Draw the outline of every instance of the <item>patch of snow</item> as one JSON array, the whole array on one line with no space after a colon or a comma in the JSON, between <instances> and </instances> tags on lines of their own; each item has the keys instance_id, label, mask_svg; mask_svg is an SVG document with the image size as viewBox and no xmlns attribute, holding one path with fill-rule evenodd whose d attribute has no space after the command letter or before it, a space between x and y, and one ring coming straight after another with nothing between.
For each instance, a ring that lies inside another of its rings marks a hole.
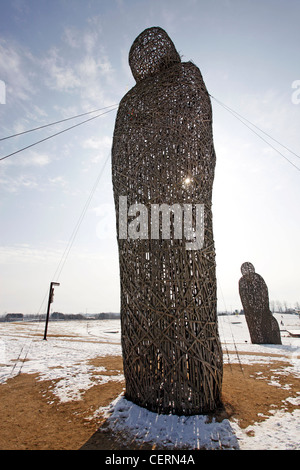
<instances>
[{"instance_id":1,"label":"patch of snow","mask_svg":"<svg viewBox=\"0 0 300 470\"><path fill-rule=\"evenodd\" d=\"M73 321L67 322L49 322L48 332L55 337L49 335L47 341L43 340L43 331L40 324L27 325L27 339L19 336L16 326L13 334L13 324L0 323L0 331L3 333L7 332L6 325L10 327L9 334L3 336L2 357L0 363L0 383L4 383L21 372L29 374L39 374L39 380L52 380L56 382L52 391L62 402L79 399L84 391L97 384L102 384L110 380L123 380L123 374L108 376L100 374L106 370L89 364L89 360L100 356L121 355L121 344L114 341L108 343L109 336L106 330L109 326L105 320L94 323L90 329L93 333L93 339L87 332L86 322ZM113 319L110 327L115 325ZM120 323L116 321L116 328ZM112 334L114 339L117 334Z\"/></svg>"},{"instance_id":2,"label":"patch of snow","mask_svg":"<svg viewBox=\"0 0 300 470\"><path fill-rule=\"evenodd\" d=\"M229 421L225 419L221 422L216 422L214 418L210 423L207 416L202 415L188 416L166 415L154 413L138 406L127 400L121 394L110 406L102 410L105 414L108 426L114 433L123 432L128 440L135 439L135 440L163 446L167 448L185 447L191 449L199 449L203 448L212 450L221 449L238 449L238 441Z\"/></svg>"},{"instance_id":3,"label":"patch of snow","mask_svg":"<svg viewBox=\"0 0 300 470\"><path fill-rule=\"evenodd\" d=\"M286 413L282 411L277 411L265 421L249 426L245 429L241 429L236 422L231 423L233 429L239 442L239 448L242 450L299 450L300 448L299 438L300 434L300 410L295 410L291 413Z\"/></svg>"}]
</instances>

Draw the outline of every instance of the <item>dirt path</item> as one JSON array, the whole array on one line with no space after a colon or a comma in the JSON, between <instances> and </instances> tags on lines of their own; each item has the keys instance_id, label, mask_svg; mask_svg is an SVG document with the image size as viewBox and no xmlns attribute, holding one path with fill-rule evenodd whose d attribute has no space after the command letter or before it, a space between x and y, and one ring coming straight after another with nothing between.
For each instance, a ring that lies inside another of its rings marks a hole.
<instances>
[{"instance_id":1,"label":"dirt path","mask_svg":"<svg viewBox=\"0 0 300 470\"><path fill-rule=\"evenodd\" d=\"M122 440L105 430L105 423L102 417L93 417L96 410L102 406L106 406L122 392L125 383L113 381L100 385L96 385L85 392L81 400L63 403L58 400L51 391L55 383L51 381L39 381L37 375L21 374L0 386L0 449L14 450L31 449L56 450L73 449L125 449L151 448L148 444L139 445L133 442L125 447ZM296 397L299 390L299 379L291 375L282 375L286 368L286 363L273 361L270 365L257 364L253 365L243 365L243 372L238 364L224 365L223 398L225 410L220 414L219 419L226 417L238 419L240 426L245 428L250 424L266 419L271 414L272 410L284 409L288 412L300 407L285 401L288 397ZM122 368L122 360L120 356L114 357L100 357L93 360L93 365L105 367L108 375L116 375ZM276 381L280 386L270 385L271 380Z\"/></svg>"}]
</instances>

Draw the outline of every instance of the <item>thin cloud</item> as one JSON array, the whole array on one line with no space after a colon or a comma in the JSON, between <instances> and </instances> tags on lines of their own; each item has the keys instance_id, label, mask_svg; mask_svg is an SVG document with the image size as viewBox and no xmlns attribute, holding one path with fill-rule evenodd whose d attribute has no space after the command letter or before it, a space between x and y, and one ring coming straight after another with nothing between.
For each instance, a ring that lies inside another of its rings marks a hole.
<instances>
[{"instance_id":1,"label":"thin cloud","mask_svg":"<svg viewBox=\"0 0 300 470\"><path fill-rule=\"evenodd\" d=\"M49 182L53 185L62 187L63 188L67 187L68 184L66 180L63 176L60 175L53 178L49 178Z\"/></svg>"},{"instance_id":2,"label":"thin cloud","mask_svg":"<svg viewBox=\"0 0 300 470\"><path fill-rule=\"evenodd\" d=\"M36 86L34 85L35 73L29 63L33 57L28 53L19 45L12 44L5 40L0 39L0 73L1 79L6 83L6 100L7 104L18 100L27 101L36 93Z\"/></svg>"},{"instance_id":3,"label":"thin cloud","mask_svg":"<svg viewBox=\"0 0 300 470\"><path fill-rule=\"evenodd\" d=\"M32 152L31 155L30 155L23 157L21 161L20 160L21 165L26 166L33 166L42 167L48 165L50 162L50 157L46 154L41 154L36 152Z\"/></svg>"},{"instance_id":4,"label":"thin cloud","mask_svg":"<svg viewBox=\"0 0 300 470\"><path fill-rule=\"evenodd\" d=\"M25 154L21 156L23 157L19 158L15 158L17 159L12 158L4 161L2 164L3 168L14 167L43 167L47 165L51 162L51 159L49 155L45 153L41 153L34 151L29 151Z\"/></svg>"},{"instance_id":5,"label":"thin cloud","mask_svg":"<svg viewBox=\"0 0 300 470\"><path fill-rule=\"evenodd\" d=\"M50 88L58 91L69 92L81 86L81 82L75 71L71 66L67 65L63 57L59 53L57 49L53 48L49 53L43 64L47 76L48 74L47 84Z\"/></svg>"},{"instance_id":6,"label":"thin cloud","mask_svg":"<svg viewBox=\"0 0 300 470\"><path fill-rule=\"evenodd\" d=\"M66 27L64 30L63 37L64 40L67 45L72 48L76 48L80 47L80 43L79 36L80 38L79 31L74 28L70 27Z\"/></svg>"},{"instance_id":7,"label":"thin cloud","mask_svg":"<svg viewBox=\"0 0 300 470\"><path fill-rule=\"evenodd\" d=\"M0 183L1 189L10 193L16 193L20 191L22 189L34 189L38 187L38 183L35 177L31 175L27 175L23 174L25 175L20 175L16 177L13 177L5 175L0 176Z\"/></svg>"},{"instance_id":8,"label":"thin cloud","mask_svg":"<svg viewBox=\"0 0 300 470\"><path fill-rule=\"evenodd\" d=\"M48 87L55 91L77 95L83 102L88 103L93 106L101 102L102 105L111 104L111 98L104 93L105 85L109 82L114 84L114 71L111 63L106 54L100 49L93 53L96 42L96 38L91 34L85 36L86 45L83 49L83 53L68 57L65 50L64 51L54 48L49 51L47 58L42 61L43 74L45 75L45 82Z\"/></svg>"},{"instance_id":9,"label":"thin cloud","mask_svg":"<svg viewBox=\"0 0 300 470\"><path fill-rule=\"evenodd\" d=\"M108 136L103 136L105 137L98 138L92 137L87 139L82 142L82 146L83 148L100 150L102 149L106 149L104 150L111 148L112 142L112 138Z\"/></svg>"}]
</instances>

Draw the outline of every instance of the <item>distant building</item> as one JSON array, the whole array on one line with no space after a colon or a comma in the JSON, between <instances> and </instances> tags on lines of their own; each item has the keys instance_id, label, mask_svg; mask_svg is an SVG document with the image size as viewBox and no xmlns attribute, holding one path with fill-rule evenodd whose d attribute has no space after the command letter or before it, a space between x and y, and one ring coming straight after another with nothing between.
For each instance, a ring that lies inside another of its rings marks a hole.
<instances>
[{"instance_id":1,"label":"distant building","mask_svg":"<svg viewBox=\"0 0 300 470\"><path fill-rule=\"evenodd\" d=\"M8 313L5 317L5 321L23 321L24 319L24 315L21 313Z\"/></svg>"},{"instance_id":2,"label":"distant building","mask_svg":"<svg viewBox=\"0 0 300 470\"><path fill-rule=\"evenodd\" d=\"M57 312L53 312L51 315L51 320L63 320L65 319L65 315L63 313Z\"/></svg>"},{"instance_id":3,"label":"distant building","mask_svg":"<svg viewBox=\"0 0 300 470\"><path fill-rule=\"evenodd\" d=\"M99 320L110 319L116 319L120 318L120 313L116 313L110 312L108 313L100 313L96 315L95 314L95 318Z\"/></svg>"}]
</instances>

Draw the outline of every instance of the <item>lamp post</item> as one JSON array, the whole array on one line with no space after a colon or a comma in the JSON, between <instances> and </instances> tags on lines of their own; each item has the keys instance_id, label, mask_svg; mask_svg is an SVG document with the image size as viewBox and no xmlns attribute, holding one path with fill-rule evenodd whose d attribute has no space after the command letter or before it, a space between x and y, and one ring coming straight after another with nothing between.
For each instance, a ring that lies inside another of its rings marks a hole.
<instances>
[{"instance_id":1,"label":"lamp post","mask_svg":"<svg viewBox=\"0 0 300 470\"><path fill-rule=\"evenodd\" d=\"M51 282L50 287L49 294L47 311L45 327L44 336L43 340L46 340L49 317L50 309L50 304L53 303L54 293L54 287L52 286L59 286L60 284L61 283Z\"/></svg>"}]
</instances>

